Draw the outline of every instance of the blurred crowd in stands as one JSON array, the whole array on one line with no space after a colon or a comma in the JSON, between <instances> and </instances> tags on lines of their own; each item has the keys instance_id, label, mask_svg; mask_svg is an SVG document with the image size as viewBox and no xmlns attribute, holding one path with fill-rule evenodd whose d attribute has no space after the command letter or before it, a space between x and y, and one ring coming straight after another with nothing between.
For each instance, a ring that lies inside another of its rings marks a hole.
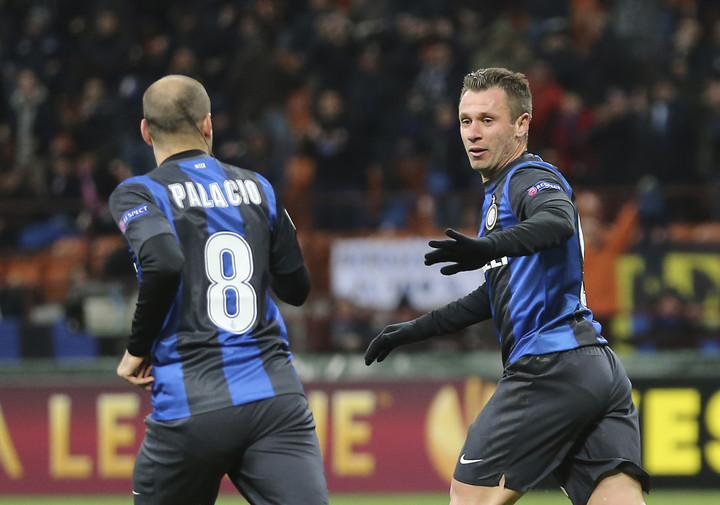
<instances>
[{"instance_id":1,"label":"blurred crowd in stands","mask_svg":"<svg viewBox=\"0 0 720 505\"><path fill-rule=\"evenodd\" d=\"M720 4L714 0L445 0L188 0L160 1L0 0L0 248L6 254L40 252L52 256L59 241L74 237L86 249L83 264L64 264L65 282L57 297L71 300L72 288L84 289L90 280L133 279L124 254L112 248L98 267L89 259L104 240L121 248L121 240L107 210L107 197L119 181L154 168L152 153L139 136L142 91L156 79L171 72L193 76L205 84L213 102L214 154L223 160L260 172L279 189L302 234L394 233L435 234L447 226L474 229L480 204L480 178L469 169L458 132L456 108L463 75L479 67L504 66L527 74L535 98L529 149L557 166L580 193L588 193L586 212L606 237L616 226L630 228L621 241L591 243L612 260L638 243L655 252L673 224L718 221L720 214L720 95ZM335 328L356 312L343 301L331 301ZM363 343L338 343L333 336L318 347L358 349ZM8 266L0 275L2 299L12 290ZM619 311L617 295L599 313L603 319ZM672 293L660 286L654 292L668 299Z\"/></svg>"}]
</instances>

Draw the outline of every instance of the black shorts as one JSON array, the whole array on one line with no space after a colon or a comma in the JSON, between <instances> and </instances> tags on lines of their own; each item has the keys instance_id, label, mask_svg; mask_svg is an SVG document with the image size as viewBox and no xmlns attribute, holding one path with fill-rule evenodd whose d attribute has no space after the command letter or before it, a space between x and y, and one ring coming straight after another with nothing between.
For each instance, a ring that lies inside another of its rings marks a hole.
<instances>
[{"instance_id":1,"label":"black shorts","mask_svg":"<svg viewBox=\"0 0 720 505\"><path fill-rule=\"evenodd\" d=\"M304 505L328 504L328 494L321 455L314 421L305 397L300 394L287 394L264 400L167 422L159 422L148 418L146 433L137 457L133 474L133 492L135 505L200 505L215 503L222 479L226 474L249 502L258 505L285 503Z\"/></svg>"},{"instance_id":2,"label":"black shorts","mask_svg":"<svg viewBox=\"0 0 720 505\"><path fill-rule=\"evenodd\" d=\"M625 472L640 482L645 491L649 491L649 476L641 467L640 433L637 412L631 397L631 384L621 363L608 346L590 346L567 351L535 356L526 356L507 367L496 391L470 428L454 473L455 480L472 485L497 486L504 475L506 488L522 492L529 491L552 472L575 505L586 504L599 479L605 474L618 470Z\"/></svg>"}]
</instances>

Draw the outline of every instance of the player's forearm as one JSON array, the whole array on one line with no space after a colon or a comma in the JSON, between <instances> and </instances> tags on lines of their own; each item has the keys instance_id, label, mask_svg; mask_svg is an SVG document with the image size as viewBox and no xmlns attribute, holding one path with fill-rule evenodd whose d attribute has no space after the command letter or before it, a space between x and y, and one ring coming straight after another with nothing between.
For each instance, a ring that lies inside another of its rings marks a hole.
<instances>
[{"instance_id":1,"label":"player's forearm","mask_svg":"<svg viewBox=\"0 0 720 505\"><path fill-rule=\"evenodd\" d=\"M569 239L575 233L574 214L573 206L568 202L560 200L551 204L544 205L542 209L520 223L507 229L487 235L488 239L492 241L495 247L495 254L497 258L506 256L511 257L525 256L560 245Z\"/></svg>"},{"instance_id":2,"label":"player's forearm","mask_svg":"<svg viewBox=\"0 0 720 505\"><path fill-rule=\"evenodd\" d=\"M153 344L160 332L177 293L181 281L184 258L172 235L160 235L150 239L143 245L139 259L142 273L137 301L127 348L128 352L134 356L143 357L149 354Z\"/></svg>"},{"instance_id":3,"label":"player's forearm","mask_svg":"<svg viewBox=\"0 0 720 505\"><path fill-rule=\"evenodd\" d=\"M392 350L398 346L415 343L437 335L442 335L456 331L486 318L485 314L490 312L487 291L482 287L477 290L458 300L439 309L434 310L410 321L390 325L384 328L380 334L372 340L365 354L365 362L367 366L375 361L382 362Z\"/></svg>"},{"instance_id":4,"label":"player's forearm","mask_svg":"<svg viewBox=\"0 0 720 505\"><path fill-rule=\"evenodd\" d=\"M479 288L464 297L432 311L416 320L420 328L420 333L432 335L442 335L455 332L471 325L491 318L492 314L486 287L481 285Z\"/></svg>"},{"instance_id":5,"label":"player's forearm","mask_svg":"<svg viewBox=\"0 0 720 505\"><path fill-rule=\"evenodd\" d=\"M280 299L294 306L299 306L303 304L310 293L311 285L309 274L305 265L290 274L273 274L273 290Z\"/></svg>"}]
</instances>

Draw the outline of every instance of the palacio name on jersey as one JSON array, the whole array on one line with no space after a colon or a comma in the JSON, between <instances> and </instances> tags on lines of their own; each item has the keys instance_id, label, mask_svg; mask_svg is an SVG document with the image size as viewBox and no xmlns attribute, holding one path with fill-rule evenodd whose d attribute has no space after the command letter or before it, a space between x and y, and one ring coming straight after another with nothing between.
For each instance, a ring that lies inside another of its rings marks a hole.
<instances>
[{"instance_id":1,"label":"palacio name on jersey","mask_svg":"<svg viewBox=\"0 0 720 505\"><path fill-rule=\"evenodd\" d=\"M217 182L211 182L207 187L199 182L174 183L167 186L174 202L179 208L192 207L203 207L207 208L218 207L238 206L251 203L257 205L262 203L261 193L255 181L238 179L227 179L221 184Z\"/></svg>"}]
</instances>

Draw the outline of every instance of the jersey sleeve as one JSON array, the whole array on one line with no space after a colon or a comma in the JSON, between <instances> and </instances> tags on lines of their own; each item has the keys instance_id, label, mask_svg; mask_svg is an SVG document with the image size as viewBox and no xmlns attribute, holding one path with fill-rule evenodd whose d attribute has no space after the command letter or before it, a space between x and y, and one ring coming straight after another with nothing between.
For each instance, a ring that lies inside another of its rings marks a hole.
<instances>
[{"instance_id":1,"label":"jersey sleeve","mask_svg":"<svg viewBox=\"0 0 720 505\"><path fill-rule=\"evenodd\" d=\"M277 210L277 220L272 232L271 255L271 272L274 274L289 274L301 268L304 264L302 253L298 242L296 229L289 215L282 204L278 201L276 202Z\"/></svg>"},{"instance_id":2,"label":"jersey sleeve","mask_svg":"<svg viewBox=\"0 0 720 505\"><path fill-rule=\"evenodd\" d=\"M169 233L174 234L173 229L163 211L159 207L149 189L143 183L125 183L116 188L110 196L109 205L111 213L116 223L135 253L137 255L145 242L153 236Z\"/></svg>"},{"instance_id":3,"label":"jersey sleeve","mask_svg":"<svg viewBox=\"0 0 720 505\"><path fill-rule=\"evenodd\" d=\"M423 331L430 335L443 335L457 331L476 323L490 319L492 315L490 300L486 285L482 285L472 292L465 296L440 308L434 310L419 318Z\"/></svg>"},{"instance_id":4,"label":"jersey sleeve","mask_svg":"<svg viewBox=\"0 0 720 505\"><path fill-rule=\"evenodd\" d=\"M560 200L571 204L571 200L565 189L563 181L553 172L537 167L519 168L509 181L509 195L511 205L518 219L522 221L536 213L545 203Z\"/></svg>"},{"instance_id":5,"label":"jersey sleeve","mask_svg":"<svg viewBox=\"0 0 720 505\"><path fill-rule=\"evenodd\" d=\"M505 229L488 234L486 238L493 243L497 257L505 256L512 257L524 256L557 246L572 236L575 230L575 210L572 200L565 189L564 182L552 172L539 168L519 169L509 180L508 198L518 223Z\"/></svg>"}]
</instances>

